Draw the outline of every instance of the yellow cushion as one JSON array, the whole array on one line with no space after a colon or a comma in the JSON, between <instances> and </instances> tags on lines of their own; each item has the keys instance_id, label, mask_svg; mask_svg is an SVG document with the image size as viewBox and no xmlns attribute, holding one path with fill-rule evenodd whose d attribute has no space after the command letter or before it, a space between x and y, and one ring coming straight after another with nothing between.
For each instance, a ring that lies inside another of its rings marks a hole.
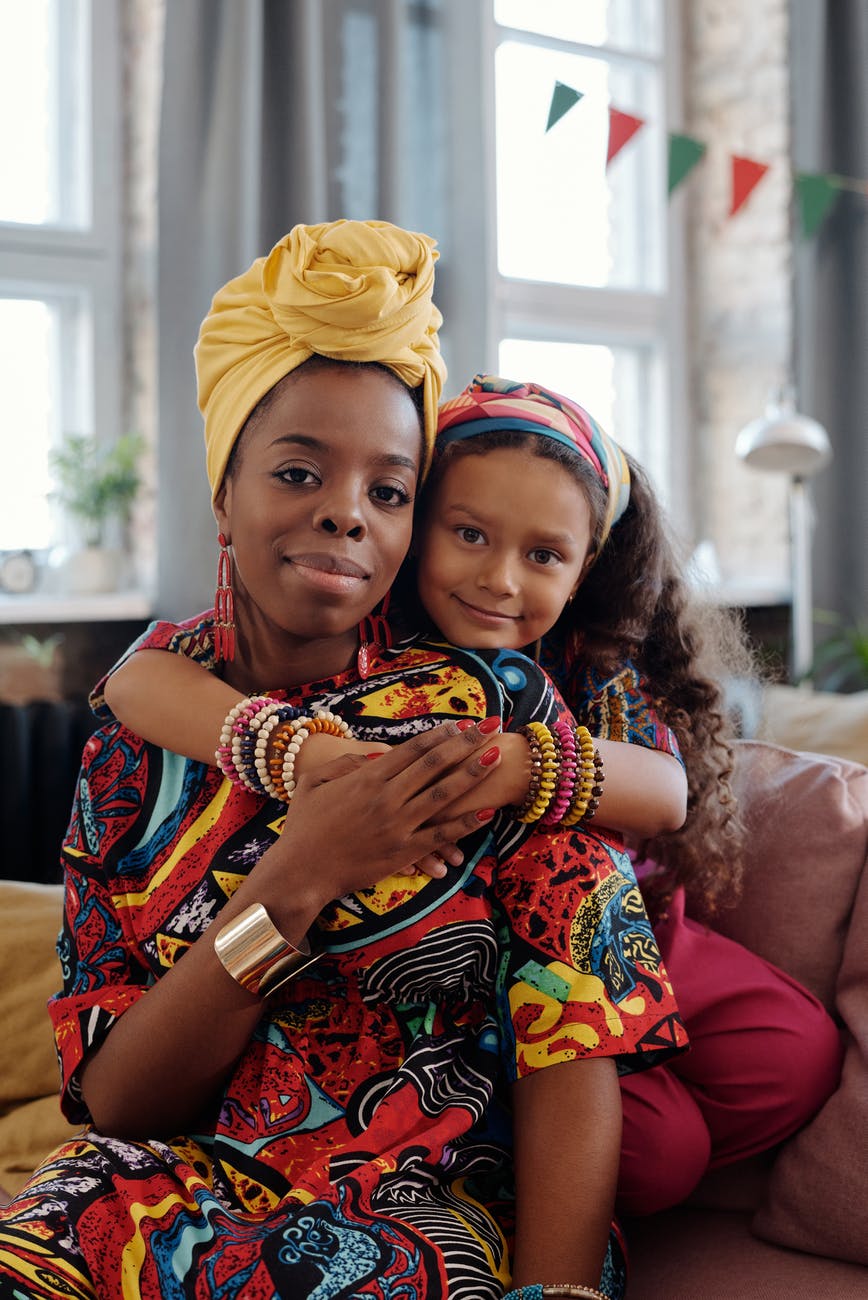
<instances>
[{"instance_id":1,"label":"yellow cushion","mask_svg":"<svg viewBox=\"0 0 868 1300\"><path fill-rule=\"evenodd\" d=\"M81 1131L81 1126L72 1126L62 1117L57 1093L19 1104L0 1118L0 1188L9 1195L17 1194L37 1165L55 1148Z\"/></svg>"},{"instance_id":2,"label":"yellow cushion","mask_svg":"<svg viewBox=\"0 0 868 1300\"><path fill-rule=\"evenodd\" d=\"M61 885L42 885L0 880L0 1023L3 1029L2 1055L0 1059L0 1112L6 1111L12 1104L55 1093L59 1090L60 1080L51 1026L46 1007L47 999L60 988L62 977L55 946L62 919L63 889Z\"/></svg>"}]
</instances>

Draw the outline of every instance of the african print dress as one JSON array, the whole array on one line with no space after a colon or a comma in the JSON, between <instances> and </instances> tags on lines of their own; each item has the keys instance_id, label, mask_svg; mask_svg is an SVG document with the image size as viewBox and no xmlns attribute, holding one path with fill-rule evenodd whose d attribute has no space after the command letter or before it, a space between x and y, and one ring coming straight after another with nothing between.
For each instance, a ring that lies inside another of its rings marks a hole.
<instances>
[{"instance_id":1,"label":"african print dress","mask_svg":"<svg viewBox=\"0 0 868 1300\"><path fill-rule=\"evenodd\" d=\"M628 860L616 841L601 832L541 834L500 815L462 843L466 861L441 880L395 876L329 906L310 935L322 957L269 1000L247 1051L225 1083L221 1099L193 1134L142 1141L110 1139L89 1128L50 1157L0 1217L0 1297L26 1298L324 1300L497 1300L509 1286L512 1203L509 1085L534 1070L584 1057L613 1056L622 1070L642 1069L677 1052L687 1041ZM285 808L227 782L217 770L151 746L114 722L89 741L65 848L66 920L60 943L65 988L50 1004L63 1076L63 1108L72 1121L89 1122L78 1084L83 1057L201 934L280 829ZM365 682L350 673L300 690L292 699L337 710L362 738L397 741L446 718L501 715L508 726L551 717L558 706L544 674L518 654L469 652L420 641L384 654ZM210 623L152 632L148 645L208 644ZM603 1281L610 1296L623 1294L625 1264L614 1227Z\"/></svg>"}]
</instances>

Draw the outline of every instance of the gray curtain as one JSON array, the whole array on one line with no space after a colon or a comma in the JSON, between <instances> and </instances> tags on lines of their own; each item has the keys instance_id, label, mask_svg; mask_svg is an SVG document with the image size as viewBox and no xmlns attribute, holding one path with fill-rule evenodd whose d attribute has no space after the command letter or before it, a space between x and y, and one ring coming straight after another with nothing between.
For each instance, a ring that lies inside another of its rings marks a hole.
<instances>
[{"instance_id":1,"label":"gray curtain","mask_svg":"<svg viewBox=\"0 0 868 1300\"><path fill-rule=\"evenodd\" d=\"M169 0L166 10L158 179L159 539L157 613L172 619L197 612L212 602L218 549L204 469L201 421L196 407L192 349L214 290L270 248L293 224L349 217L386 219L436 236L442 251L437 301L449 318L462 277L456 255L450 276L446 263L455 224L446 196L452 191L455 162L447 152L460 90L444 50L458 9L468 16L463 0ZM467 22L462 31L462 58L473 59ZM485 360L478 354L466 363L467 376ZM467 137L455 154L468 156L473 141Z\"/></svg>"},{"instance_id":2,"label":"gray curtain","mask_svg":"<svg viewBox=\"0 0 868 1300\"><path fill-rule=\"evenodd\" d=\"M815 482L814 607L835 611L849 620L868 617L868 205L865 194L844 190L815 236L804 240L798 233L795 261L795 368L801 409L821 421L828 429L834 450L834 460ZM793 161L796 170L868 179L868 0L791 0Z\"/></svg>"}]
</instances>

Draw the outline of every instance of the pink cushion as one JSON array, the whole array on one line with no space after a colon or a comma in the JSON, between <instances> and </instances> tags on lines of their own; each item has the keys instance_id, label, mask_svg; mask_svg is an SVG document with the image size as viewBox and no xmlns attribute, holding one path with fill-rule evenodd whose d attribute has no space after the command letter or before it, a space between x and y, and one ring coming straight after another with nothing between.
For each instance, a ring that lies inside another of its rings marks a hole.
<instances>
[{"instance_id":1,"label":"pink cushion","mask_svg":"<svg viewBox=\"0 0 868 1300\"><path fill-rule=\"evenodd\" d=\"M866 1272L854 1264L779 1249L751 1236L748 1215L739 1212L711 1211L683 1207L627 1223L630 1270L627 1293L630 1300L700 1300L811 1300L866 1300Z\"/></svg>"},{"instance_id":2,"label":"pink cushion","mask_svg":"<svg viewBox=\"0 0 868 1300\"><path fill-rule=\"evenodd\" d=\"M868 1004L868 769L852 762L790 751L758 742L740 742L735 779L751 833L744 895L737 908L722 915L717 928L784 968L817 994L844 1026L846 1054L840 1086L816 1117L783 1147L775 1163L764 1200L754 1218L753 1229L767 1239L786 1246L868 1265Z\"/></svg>"},{"instance_id":3,"label":"pink cushion","mask_svg":"<svg viewBox=\"0 0 868 1300\"><path fill-rule=\"evenodd\" d=\"M847 760L791 751L759 741L738 742L734 783L748 829L748 855L743 895L736 908L722 911L714 927L784 969L815 993L833 1014L837 1008L838 980L856 897L868 853L868 769Z\"/></svg>"}]
</instances>

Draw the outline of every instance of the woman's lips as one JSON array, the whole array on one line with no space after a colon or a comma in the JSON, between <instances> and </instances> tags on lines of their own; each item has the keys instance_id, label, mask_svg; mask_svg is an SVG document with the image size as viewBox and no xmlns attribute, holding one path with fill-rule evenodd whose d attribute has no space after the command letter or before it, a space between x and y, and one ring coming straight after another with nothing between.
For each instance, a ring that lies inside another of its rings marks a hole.
<instances>
[{"instance_id":1,"label":"woman's lips","mask_svg":"<svg viewBox=\"0 0 868 1300\"><path fill-rule=\"evenodd\" d=\"M464 614L481 625L487 627L499 627L506 623L515 622L518 616L482 609L469 603L455 594L454 598Z\"/></svg>"},{"instance_id":2,"label":"woman's lips","mask_svg":"<svg viewBox=\"0 0 868 1300\"><path fill-rule=\"evenodd\" d=\"M323 553L308 553L288 557L288 563L298 571L299 575L312 585L324 590L339 592L348 592L356 589L360 583L368 580L368 574L355 562L344 557Z\"/></svg>"}]
</instances>

